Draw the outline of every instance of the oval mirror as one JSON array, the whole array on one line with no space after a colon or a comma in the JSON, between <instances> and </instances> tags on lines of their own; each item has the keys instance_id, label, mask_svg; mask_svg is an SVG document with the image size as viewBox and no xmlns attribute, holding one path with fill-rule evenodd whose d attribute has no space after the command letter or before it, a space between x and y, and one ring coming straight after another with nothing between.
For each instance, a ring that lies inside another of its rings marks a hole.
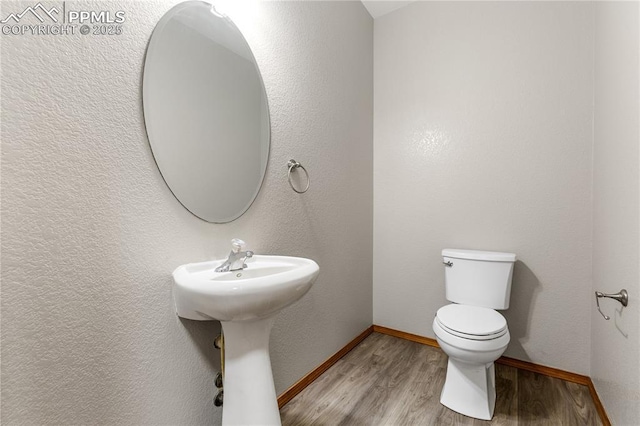
<instances>
[{"instance_id":1,"label":"oval mirror","mask_svg":"<svg viewBox=\"0 0 640 426\"><path fill-rule=\"evenodd\" d=\"M265 88L255 59L248 44L239 30L229 18L218 14L211 4L198 1L188 1L171 8L159 22L153 32L146 54L143 83L143 105L146 128L153 155L164 180L178 201L194 215L208 222L223 223L236 219L248 209L260 190L268 160L270 141L269 112Z\"/></svg>"}]
</instances>

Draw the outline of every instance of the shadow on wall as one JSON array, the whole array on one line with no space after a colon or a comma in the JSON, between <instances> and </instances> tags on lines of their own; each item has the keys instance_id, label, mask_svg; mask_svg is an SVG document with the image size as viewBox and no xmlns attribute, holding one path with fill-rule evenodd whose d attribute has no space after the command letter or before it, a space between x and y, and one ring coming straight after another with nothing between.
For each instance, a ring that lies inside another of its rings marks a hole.
<instances>
[{"instance_id":1,"label":"shadow on wall","mask_svg":"<svg viewBox=\"0 0 640 426\"><path fill-rule=\"evenodd\" d=\"M541 287L540 282L531 269L521 261L517 260L514 266L514 270L511 297L511 301L509 309L503 312L506 318L511 338L506 356L517 358L526 361L531 361L522 344L528 341L530 322L533 306Z\"/></svg>"},{"instance_id":2,"label":"shadow on wall","mask_svg":"<svg viewBox=\"0 0 640 426\"><path fill-rule=\"evenodd\" d=\"M220 361L220 351L214 347L214 341L221 331L221 325L219 321L199 321L186 319L179 317L181 323L189 334L194 344L205 359L213 371L220 371L221 366Z\"/></svg>"},{"instance_id":3,"label":"shadow on wall","mask_svg":"<svg viewBox=\"0 0 640 426\"><path fill-rule=\"evenodd\" d=\"M628 339L629 335L627 330L630 324L626 324L622 319L623 315L626 308L621 304L615 308L615 312L613 316L615 327L623 338Z\"/></svg>"}]
</instances>

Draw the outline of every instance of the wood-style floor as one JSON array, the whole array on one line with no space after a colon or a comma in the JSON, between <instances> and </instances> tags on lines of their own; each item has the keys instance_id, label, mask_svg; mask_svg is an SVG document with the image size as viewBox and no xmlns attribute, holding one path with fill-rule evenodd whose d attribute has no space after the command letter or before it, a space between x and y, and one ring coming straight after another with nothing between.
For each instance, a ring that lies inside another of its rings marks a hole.
<instances>
[{"instance_id":1,"label":"wood-style floor","mask_svg":"<svg viewBox=\"0 0 640 426\"><path fill-rule=\"evenodd\" d=\"M602 425L587 387L496 363L496 380L497 398L494 419L490 422L470 418L447 409L439 403L440 392L445 381L447 357L440 349L374 332L280 410L284 426L328 425L478 425L482 424L509 425Z\"/></svg>"}]
</instances>

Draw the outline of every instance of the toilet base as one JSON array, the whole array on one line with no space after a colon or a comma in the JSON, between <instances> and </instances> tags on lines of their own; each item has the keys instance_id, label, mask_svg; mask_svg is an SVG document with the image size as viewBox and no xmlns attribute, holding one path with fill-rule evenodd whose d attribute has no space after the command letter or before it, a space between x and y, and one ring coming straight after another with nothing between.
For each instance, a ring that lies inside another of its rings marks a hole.
<instances>
[{"instance_id":1,"label":"toilet base","mask_svg":"<svg viewBox=\"0 0 640 426\"><path fill-rule=\"evenodd\" d=\"M449 356L446 379L441 395L440 403L452 410L467 416L484 420L491 420L494 412L496 395L495 388L495 368L493 362L485 364L470 364L454 360Z\"/></svg>"}]
</instances>

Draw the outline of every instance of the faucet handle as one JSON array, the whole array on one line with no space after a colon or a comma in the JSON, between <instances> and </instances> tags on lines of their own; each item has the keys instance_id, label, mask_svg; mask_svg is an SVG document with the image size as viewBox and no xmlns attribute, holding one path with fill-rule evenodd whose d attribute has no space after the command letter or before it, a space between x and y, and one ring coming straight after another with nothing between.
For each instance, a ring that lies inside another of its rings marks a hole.
<instances>
[{"instance_id":1,"label":"faucet handle","mask_svg":"<svg viewBox=\"0 0 640 426\"><path fill-rule=\"evenodd\" d=\"M232 250L232 252L237 253L238 253L243 250L246 244L243 240L236 238L235 238L231 240Z\"/></svg>"}]
</instances>

